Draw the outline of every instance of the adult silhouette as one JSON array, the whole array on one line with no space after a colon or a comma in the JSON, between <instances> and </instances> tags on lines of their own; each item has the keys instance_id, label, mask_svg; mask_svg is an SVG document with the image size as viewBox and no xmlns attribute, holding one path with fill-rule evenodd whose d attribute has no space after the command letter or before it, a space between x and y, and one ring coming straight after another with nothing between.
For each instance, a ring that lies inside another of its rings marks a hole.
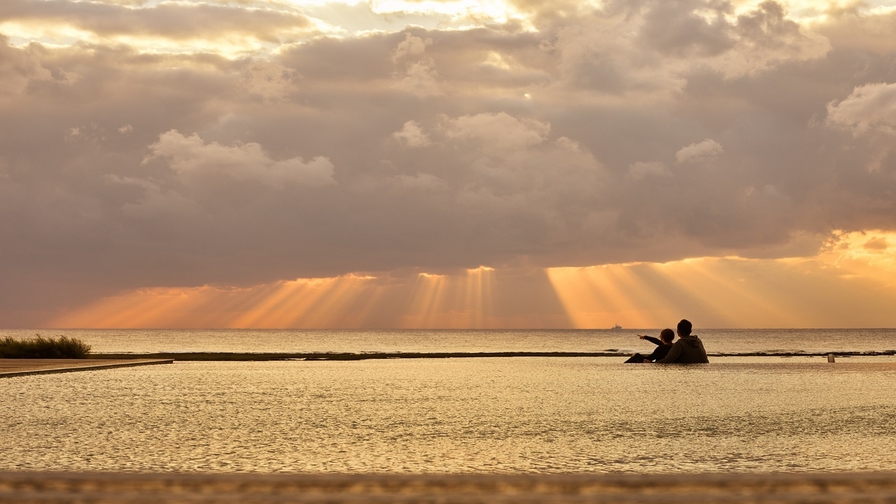
<instances>
[{"instance_id":1,"label":"adult silhouette","mask_svg":"<svg viewBox=\"0 0 896 504\"><path fill-rule=\"evenodd\" d=\"M697 335L691 335L692 325L690 321L683 319L677 324L677 332L679 339L674 343L665 357L655 362L664 364L673 363L685 364L696 363L709 363L708 358L702 342Z\"/></svg>"}]
</instances>

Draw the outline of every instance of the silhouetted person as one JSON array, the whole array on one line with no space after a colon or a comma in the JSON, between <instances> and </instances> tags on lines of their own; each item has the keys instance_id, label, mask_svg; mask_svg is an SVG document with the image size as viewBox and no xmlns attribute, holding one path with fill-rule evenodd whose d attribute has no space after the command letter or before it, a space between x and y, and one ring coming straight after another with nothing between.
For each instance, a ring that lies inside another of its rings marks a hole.
<instances>
[{"instance_id":1,"label":"silhouetted person","mask_svg":"<svg viewBox=\"0 0 896 504\"><path fill-rule=\"evenodd\" d=\"M682 319L677 326L677 331L679 338L671 347L667 355L663 358L655 362L658 363L679 363L683 364L692 363L709 363L707 355L702 342L697 335L691 335L692 325L688 320Z\"/></svg>"},{"instance_id":2,"label":"silhouetted person","mask_svg":"<svg viewBox=\"0 0 896 504\"><path fill-rule=\"evenodd\" d=\"M648 356L644 356L639 353L635 354L624 363L637 363L652 362L665 357L668 353L672 346L675 334L672 330L667 328L660 332L660 339L654 338L650 336L638 335L639 338L649 341L657 345L657 348Z\"/></svg>"}]
</instances>

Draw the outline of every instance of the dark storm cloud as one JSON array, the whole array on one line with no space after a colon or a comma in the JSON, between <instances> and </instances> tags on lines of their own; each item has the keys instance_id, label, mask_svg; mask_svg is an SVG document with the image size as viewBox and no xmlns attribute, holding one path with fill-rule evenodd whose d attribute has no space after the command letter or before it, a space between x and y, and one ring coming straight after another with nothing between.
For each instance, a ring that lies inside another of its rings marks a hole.
<instances>
[{"instance_id":1,"label":"dark storm cloud","mask_svg":"<svg viewBox=\"0 0 896 504\"><path fill-rule=\"evenodd\" d=\"M813 32L796 24L776 2L736 15L725 2L619 2L594 11L546 11L536 18L537 33L511 25L459 31L413 29L341 39L323 38L281 48L267 59L228 59L214 55L151 55L124 46L14 47L0 40L0 260L2 319L6 325L38 324L45 314L123 289L153 286L254 284L275 280L394 269L443 271L480 266L563 266L732 254L767 257L812 254L832 229L896 228L896 156L893 152L896 98L896 32L881 29L891 18L867 15L837 17ZM170 25L175 6L149 8L143 18L119 8L86 3L16 1L0 7L3 18L57 21L70 14L76 25L105 34L136 32L178 39L216 30L212 39L304 24L298 17L259 11L236 17L225 7L184 7ZM874 41L858 35L864 30L877 30Z\"/></svg>"}]
</instances>

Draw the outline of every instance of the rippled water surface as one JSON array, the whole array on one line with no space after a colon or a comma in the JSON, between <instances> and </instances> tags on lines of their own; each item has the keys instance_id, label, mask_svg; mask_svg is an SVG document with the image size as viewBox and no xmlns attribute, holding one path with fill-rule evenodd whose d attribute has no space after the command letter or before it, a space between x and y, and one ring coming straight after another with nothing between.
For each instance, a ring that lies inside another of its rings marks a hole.
<instances>
[{"instance_id":1,"label":"rippled water surface","mask_svg":"<svg viewBox=\"0 0 896 504\"><path fill-rule=\"evenodd\" d=\"M40 331L45 336L65 335L78 338L91 345L94 352L124 352L137 353L170 352L494 352L525 351L619 352L652 351L651 345L638 339L637 333L658 336L660 329L623 329L619 330L42 330L0 330L0 336L29 337ZM701 336L709 353L892 351L896 350L896 329L758 329L744 330L699 328L695 332Z\"/></svg>"},{"instance_id":2,"label":"rippled water surface","mask_svg":"<svg viewBox=\"0 0 896 504\"><path fill-rule=\"evenodd\" d=\"M302 472L604 472L896 470L896 395L892 391L896 370L894 358L852 358L828 364L820 358L802 358L724 359L705 365L679 367L620 364L605 358L506 358L362 361L358 362L179 362L170 365L0 379L0 469Z\"/></svg>"}]
</instances>

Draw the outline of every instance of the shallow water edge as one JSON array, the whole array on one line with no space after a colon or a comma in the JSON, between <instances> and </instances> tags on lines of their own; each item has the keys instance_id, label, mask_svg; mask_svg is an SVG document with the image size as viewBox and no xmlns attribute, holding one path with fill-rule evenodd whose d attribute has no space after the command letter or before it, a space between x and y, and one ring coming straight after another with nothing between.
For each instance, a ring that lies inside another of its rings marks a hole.
<instances>
[{"instance_id":1,"label":"shallow water edge","mask_svg":"<svg viewBox=\"0 0 896 504\"><path fill-rule=\"evenodd\" d=\"M619 358L628 354L616 352L542 352L511 351L507 352L363 352L359 353L337 352L308 352L298 353L276 352L269 353L241 352L162 352L141 354L129 353L114 353L92 354L91 357L101 359L124 359L138 357L149 359L171 359L183 361L275 361L279 360L334 361L350 361L384 359L422 359L544 357L558 358L574 357ZM881 351L810 352L748 352L726 353L707 353L710 358L779 357L785 358L800 357L867 357L896 356L896 350Z\"/></svg>"},{"instance_id":2,"label":"shallow water edge","mask_svg":"<svg viewBox=\"0 0 896 504\"><path fill-rule=\"evenodd\" d=\"M44 470L235 473L550 473L643 473L882 471L896 469L896 400L891 391L896 375L896 358L888 357L853 357L830 365L822 358L721 358L707 365L679 366L628 365L608 358L543 358L409 359L345 361L177 362L171 365L4 379L0 408L7 412L0 420L0 470Z\"/></svg>"}]
</instances>

